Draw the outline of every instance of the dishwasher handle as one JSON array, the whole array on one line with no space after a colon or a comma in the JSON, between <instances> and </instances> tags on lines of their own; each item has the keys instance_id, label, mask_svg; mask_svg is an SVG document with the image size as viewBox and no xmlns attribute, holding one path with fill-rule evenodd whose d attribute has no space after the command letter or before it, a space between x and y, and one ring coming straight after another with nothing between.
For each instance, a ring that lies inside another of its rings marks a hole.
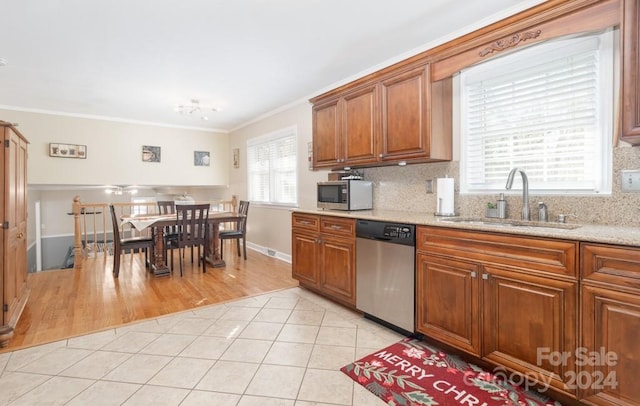
<instances>
[{"instance_id":1,"label":"dishwasher handle","mask_svg":"<svg viewBox=\"0 0 640 406\"><path fill-rule=\"evenodd\" d=\"M358 238L363 238L373 240L386 242L390 242L392 239L388 237L370 236L357 235Z\"/></svg>"}]
</instances>

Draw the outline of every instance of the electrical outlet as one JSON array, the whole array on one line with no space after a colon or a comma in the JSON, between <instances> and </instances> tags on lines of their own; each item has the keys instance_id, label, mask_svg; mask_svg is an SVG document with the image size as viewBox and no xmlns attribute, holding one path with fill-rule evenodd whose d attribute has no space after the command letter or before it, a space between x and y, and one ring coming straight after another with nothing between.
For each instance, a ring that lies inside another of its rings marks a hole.
<instances>
[{"instance_id":1,"label":"electrical outlet","mask_svg":"<svg viewBox=\"0 0 640 406\"><path fill-rule=\"evenodd\" d=\"M621 188L623 192L640 192L640 170L621 170Z\"/></svg>"},{"instance_id":2,"label":"electrical outlet","mask_svg":"<svg viewBox=\"0 0 640 406\"><path fill-rule=\"evenodd\" d=\"M427 194L432 194L434 193L433 188L433 180L431 179L425 181L425 190Z\"/></svg>"}]
</instances>

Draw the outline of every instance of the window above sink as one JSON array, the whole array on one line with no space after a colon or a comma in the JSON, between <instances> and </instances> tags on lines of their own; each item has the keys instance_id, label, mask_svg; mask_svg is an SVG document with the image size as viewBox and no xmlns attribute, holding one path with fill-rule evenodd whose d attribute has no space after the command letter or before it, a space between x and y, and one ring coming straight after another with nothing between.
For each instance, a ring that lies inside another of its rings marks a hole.
<instances>
[{"instance_id":1,"label":"window above sink","mask_svg":"<svg viewBox=\"0 0 640 406\"><path fill-rule=\"evenodd\" d=\"M558 194L605 195L611 193L612 168L611 164L616 82L614 71L619 30L610 29L605 32L545 41L471 67L461 72L458 79L461 141L461 193L495 193L504 191L504 184L510 169L516 167L524 169L529 177L530 190L537 194Z\"/></svg>"}]
</instances>

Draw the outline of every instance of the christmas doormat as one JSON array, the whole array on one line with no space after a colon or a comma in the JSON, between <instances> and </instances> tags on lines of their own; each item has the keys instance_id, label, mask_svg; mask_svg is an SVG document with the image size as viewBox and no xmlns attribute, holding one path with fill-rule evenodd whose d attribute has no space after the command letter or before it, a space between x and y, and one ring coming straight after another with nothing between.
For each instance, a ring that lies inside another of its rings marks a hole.
<instances>
[{"instance_id":1,"label":"christmas doormat","mask_svg":"<svg viewBox=\"0 0 640 406\"><path fill-rule=\"evenodd\" d=\"M380 398L388 405L404 405L408 406L419 405L476 405L480 406L501 405L536 406L549 405L560 406L560 403L553 401L537 392L527 391L521 387L508 382L504 376L500 377L446 353L436 347L415 339L408 338L345 366L340 370Z\"/></svg>"}]
</instances>

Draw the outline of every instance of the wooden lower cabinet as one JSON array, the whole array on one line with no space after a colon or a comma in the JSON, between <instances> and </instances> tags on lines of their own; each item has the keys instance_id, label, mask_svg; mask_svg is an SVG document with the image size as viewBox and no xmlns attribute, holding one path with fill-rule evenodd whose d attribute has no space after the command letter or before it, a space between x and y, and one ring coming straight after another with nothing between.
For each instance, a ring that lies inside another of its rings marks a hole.
<instances>
[{"instance_id":1,"label":"wooden lower cabinet","mask_svg":"<svg viewBox=\"0 0 640 406\"><path fill-rule=\"evenodd\" d=\"M576 275L577 243L497 234L466 231L423 226L417 228L417 318L416 323L417 331L508 370L525 375L570 397L575 397L576 389L564 386L574 374L575 368L573 357L562 363L550 362L550 358L555 354L574 353L577 346L577 315L578 279L569 275Z\"/></svg>"},{"instance_id":2,"label":"wooden lower cabinet","mask_svg":"<svg viewBox=\"0 0 640 406\"><path fill-rule=\"evenodd\" d=\"M317 234L311 234L304 232L293 231L292 236L293 253L292 258L292 276L301 283L303 283L318 287L319 283L318 272L320 268L318 264L318 257L319 247Z\"/></svg>"},{"instance_id":3,"label":"wooden lower cabinet","mask_svg":"<svg viewBox=\"0 0 640 406\"><path fill-rule=\"evenodd\" d=\"M575 388L566 388L564 383L572 379L575 357L568 357L566 362L555 362L554 354L574 353L577 343L576 333L577 327L577 281L567 281L532 275L519 271L515 271L494 266L483 266L483 342L482 357L487 360L530 375L543 382L563 391L575 393Z\"/></svg>"},{"instance_id":4,"label":"wooden lower cabinet","mask_svg":"<svg viewBox=\"0 0 640 406\"><path fill-rule=\"evenodd\" d=\"M481 266L477 264L450 258L418 253L416 262L417 310L416 314L418 330L422 333L480 357L479 277Z\"/></svg>"},{"instance_id":5,"label":"wooden lower cabinet","mask_svg":"<svg viewBox=\"0 0 640 406\"><path fill-rule=\"evenodd\" d=\"M355 220L346 218L293 213L292 222L292 276L299 281L300 285L311 289L351 307L355 307L356 296L355 251Z\"/></svg>"},{"instance_id":6,"label":"wooden lower cabinet","mask_svg":"<svg viewBox=\"0 0 640 406\"><path fill-rule=\"evenodd\" d=\"M355 305L355 240L332 237L329 235L322 235L320 242L319 258L320 274L320 289L328 294L332 297L348 303Z\"/></svg>"},{"instance_id":7,"label":"wooden lower cabinet","mask_svg":"<svg viewBox=\"0 0 640 406\"><path fill-rule=\"evenodd\" d=\"M587 354L610 354L603 356L593 357L594 362L583 362L577 376L576 382L581 388L581 398L588 403L598 405L640 405L640 386L636 380L640 371L640 292L630 293L585 284L582 288L582 310L583 346Z\"/></svg>"},{"instance_id":8,"label":"wooden lower cabinet","mask_svg":"<svg viewBox=\"0 0 640 406\"><path fill-rule=\"evenodd\" d=\"M583 243L581 247L581 308L582 346L587 353L595 356L585 358L588 362L580 362L576 381L580 388L580 398L585 404L600 405L621 405L628 406L640 404L640 386L636 380L640 371L640 248L610 245Z\"/></svg>"}]
</instances>

